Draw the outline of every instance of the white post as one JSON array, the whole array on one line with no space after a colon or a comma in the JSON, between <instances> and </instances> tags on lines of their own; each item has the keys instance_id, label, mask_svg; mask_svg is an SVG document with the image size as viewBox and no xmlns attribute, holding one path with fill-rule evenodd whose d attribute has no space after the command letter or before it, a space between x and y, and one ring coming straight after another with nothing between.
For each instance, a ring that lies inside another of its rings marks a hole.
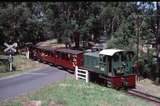
<instances>
[{"instance_id":1,"label":"white post","mask_svg":"<svg viewBox=\"0 0 160 106\"><path fill-rule=\"evenodd\" d=\"M29 50L27 50L26 55L27 59L29 59Z\"/></svg>"},{"instance_id":2,"label":"white post","mask_svg":"<svg viewBox=\"0 0 160 106\"><path fill-rule=\"evenodd\" d=\"M79 67L75 66L75 72L76 80L78 80L78 68Z\"/></svg>"},{"instance_id":3,"label":"white post","mask_svg":"<svg viewBox=\"0 0 160 106\"><path fill-rule=\"evenodd\" d=\"M10 71L12 71L12 57L11 53L9 57L10 59Z\"/></svg>"},{"instance_id":4,"label":"white post","mask_svg":"<svg viewBox=\"0 0 160 106\"><path fill-rule=\"evenodd\" d=\"M89 81L89 74L87 70L86 71L86 83L90 82Z\"/></svg>"}]
</instances>

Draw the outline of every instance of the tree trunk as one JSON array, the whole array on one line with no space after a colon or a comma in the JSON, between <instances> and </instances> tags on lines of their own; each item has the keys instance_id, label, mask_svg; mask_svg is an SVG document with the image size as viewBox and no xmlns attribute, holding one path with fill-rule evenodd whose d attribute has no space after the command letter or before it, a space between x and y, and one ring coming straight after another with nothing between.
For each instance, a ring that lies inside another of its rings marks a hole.
<instances>
[{"instance_id":1,"label":"tree trunk","mask_svg":"<svg viewBox=\"0 0 160 106\"><path fill-rule=\"evenodd\" d=\"M74 35L75 47L77 49L79 49L79 45L80 33L76 31L75 33L74 31Z\"/></svg>"},{"instance_id":2,"label":"tree trunk","mask_svg":"<svg viewBox=\"0 0 160 106\"><path fill-rule=\"evenodd\" d=\"M160 16L159 17L160 13L160 3L157 2L156 4L157 10L157 23L156 21L157 25L156 38L156 42L157 56L157 66L156 70L157 68L156 73L157 73L156 76L157 74L156 82L159 82L160 84L160 77L159 79L160 75L160 34L159 36L160 32L159 30L160 24L160 18L159 20Z\"/></svg>"}]
</instances>

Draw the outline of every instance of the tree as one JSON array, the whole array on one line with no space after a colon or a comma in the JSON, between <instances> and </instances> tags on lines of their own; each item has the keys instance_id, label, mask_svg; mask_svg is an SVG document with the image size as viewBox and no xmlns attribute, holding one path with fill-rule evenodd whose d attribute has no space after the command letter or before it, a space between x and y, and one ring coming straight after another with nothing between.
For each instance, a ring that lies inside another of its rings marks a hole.
<instances>
[{"instance_id":1,"label":"tree","mask_svg":"<svg viewBox=\"0 0 160 106\"><path fill-rule=\"evenodd\" d=\"M60 40L58 41L66 42L64 38L68 37L73 41L75 42L77 50L79 47L80 41L88 32L91 36L93 33L94 37L94 40L96 41L95 39L98 39L100 26L98 17L100 13L101 8L101 3L83 2L74 2L76 3L68 2L63 2L59 3L44 3L45 13L49 22L51 23L51 27L53 31L53 37L56 37Z\"/></svg>"},{"instance_id":2,"label":"tree","mask_svg":"<svg viewBox=\"0 0 160 106\"><path fill-rule=\"evenodd\" d=\"M0 29L2 38L0 41L1 44L9 40L11 40L14 42L22 42L18 45L25 43L26 42L34 42L36 43L37 41L44 40L44 33L46 32L45 28L46 28L45 16L43 16L43 11L41 7L41 3L37 2L34 3L30 2L19 2L7 3L3 2L5 3L1 3L0 7L1 9L0 14Z\"/></svg>"}]
</instances>

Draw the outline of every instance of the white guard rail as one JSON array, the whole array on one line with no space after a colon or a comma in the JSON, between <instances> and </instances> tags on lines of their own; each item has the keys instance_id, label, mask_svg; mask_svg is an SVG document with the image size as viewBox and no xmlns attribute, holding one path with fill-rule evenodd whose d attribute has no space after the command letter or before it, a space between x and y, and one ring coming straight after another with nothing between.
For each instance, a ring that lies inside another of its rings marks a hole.
<instances>
[{"instance_id":1,"label":"white guard rail","mask_svg":"<svg viewBox=\"0 0 160 106\"><path fill-rule=\"evenodd\" d=\"M89 81L89 72L86 70L82 69L78 69L77 65L75 68L75 72L76 80L81 79L87 80L86 81L87 84Z\"/></svg>"}]
</instances>

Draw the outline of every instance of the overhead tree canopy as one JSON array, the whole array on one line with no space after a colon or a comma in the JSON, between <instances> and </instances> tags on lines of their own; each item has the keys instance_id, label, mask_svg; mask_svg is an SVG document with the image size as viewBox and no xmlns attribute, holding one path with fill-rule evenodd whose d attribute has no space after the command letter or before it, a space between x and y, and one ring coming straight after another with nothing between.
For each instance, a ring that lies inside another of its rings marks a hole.
<instances>
[{"instance_id":1,"label":"overhead tree canopy","mask_svg":"<svg viewBox=\"0 0 160 106\"><path fill-rule=\"evenodd\" d=\"M156 29L157 23L156 18L151 16L156 14L156 10L152 2L108 2L64 2L9 2L11 3L2 2L0 5L0 37L1 35L0 43L2 44L6 41L10 39L19 42L36 42L44 40L53 38L57 38L59 42L65 42L68 40L74 42L76 41L76 46L79 47L79 41L92 41L97 42L105 30L107 32L106 37L111 40L108 46L111 47L117 47L117 43L119 48L124 48L122 47L129 48L134 47L137 42L138 37L142 45L146 39L147 41L156 37ZM142 16L141 22L137 22L136 16L141 16ZM136 34L137 29L140 25L139 38Z\"/></svg>"}]
</instances>

